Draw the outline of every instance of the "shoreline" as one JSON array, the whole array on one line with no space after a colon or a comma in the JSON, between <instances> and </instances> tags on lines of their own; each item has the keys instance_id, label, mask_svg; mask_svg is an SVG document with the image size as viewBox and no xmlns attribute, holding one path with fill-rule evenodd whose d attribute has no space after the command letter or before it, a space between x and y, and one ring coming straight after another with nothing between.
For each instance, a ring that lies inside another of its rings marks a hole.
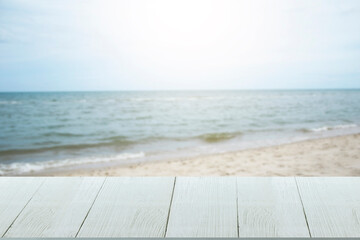
<instances>
[{"instance_id":1,"label":"shoreline","mask_svg":"<svg viewBox=\"0 0 360 240\"><path fill-rule=\"evenodd\" d=\"M27 174L29 176L360 176L360 133L355 134L313 139L290 143L266 147L248 149L237 151L177 159L173 159L124 165L119 165L108 167L92 169L76 170L67 170L55 172L47 172Z\"/></svg>"}]
</instances>

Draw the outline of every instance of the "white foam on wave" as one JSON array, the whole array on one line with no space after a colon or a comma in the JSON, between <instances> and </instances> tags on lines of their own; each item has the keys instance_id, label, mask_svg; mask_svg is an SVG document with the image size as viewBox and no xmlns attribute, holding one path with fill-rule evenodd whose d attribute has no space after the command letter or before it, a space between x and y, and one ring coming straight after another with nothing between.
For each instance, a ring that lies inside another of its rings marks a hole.
<instances>
[{"instance_id":1,"label":"white foam on wave","mask_svg":"<svg viewBox=\"0 0 360 240\"><path fill-rule=\"evenodd\" d=\"M344 129L358 127L358 125L354 124L346 124L344 125L327 126L322 126L324 127L309 129L313 132L320 132L334 130L340 129Z\"/></svg>"},{"instance_id":2,"label":"white foam on wave","mask_svg":"<svg viewBox=\"0 0 360 240\"><path fill-rule=\"evenodd\" d=\"M0 175L27 174L25 173L44 171L44 170L60 168L71 167L80 165L100 163L120 161L131 159L140 158L144 157L146 155L142 152L137 153L124 153L120 154L101 157L95 157L77 158L57 160L44 161L34 162L20 162L8 164L0 164Z\"/></svg>"}]
</instances>

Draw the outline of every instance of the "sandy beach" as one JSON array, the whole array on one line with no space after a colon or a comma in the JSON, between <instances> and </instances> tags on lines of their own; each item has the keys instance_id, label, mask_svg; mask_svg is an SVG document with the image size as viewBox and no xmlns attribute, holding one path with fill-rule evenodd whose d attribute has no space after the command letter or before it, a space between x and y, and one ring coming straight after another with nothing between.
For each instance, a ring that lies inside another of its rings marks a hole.
<instances>
[{"instance_id":1,"label":"sandy beach","mask_svg":"<svg viewBox=\"0 0 360 240\"><path fill-rule=\"evenodd\" d=\"M350 135L310 140L276 146L212 155L182 159L174 159L166 161L136 164L124 166L67 172L61 172L50 175L75 176L360 176L360 134Z\"/></svg>"}]
</instances>

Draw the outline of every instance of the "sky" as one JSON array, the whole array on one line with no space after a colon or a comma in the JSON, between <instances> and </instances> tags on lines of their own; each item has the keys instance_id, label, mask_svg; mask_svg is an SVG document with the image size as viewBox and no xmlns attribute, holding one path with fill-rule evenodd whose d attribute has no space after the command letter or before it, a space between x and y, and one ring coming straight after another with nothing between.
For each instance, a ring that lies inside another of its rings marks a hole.
<instances>
[{"instance_id":1,"label":"sky","mask_svg":"<svg viewBox=\"0 0 360 240\"><path fill-rule=\"evenodd\" d=\"M85 91L108 90L177 90L200 89L295 89L322 88L360 88L360 1L356 0L180 0L51 0L0 0L0 91Z\"/></svg>"}]
</instances>

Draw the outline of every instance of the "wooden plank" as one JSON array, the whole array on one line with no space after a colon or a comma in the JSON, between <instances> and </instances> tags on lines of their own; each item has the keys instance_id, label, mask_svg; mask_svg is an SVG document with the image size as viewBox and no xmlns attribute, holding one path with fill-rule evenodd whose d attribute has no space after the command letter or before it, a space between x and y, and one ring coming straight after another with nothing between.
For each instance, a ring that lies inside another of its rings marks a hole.
<instances>
[{"instance_id":1,"label":"wooden plank","mask_svg":"<svg viewBox=\"0 0 360 240\"><path fill-rule=\"evenodd\" d=\"M0 177L0 237L4 235L7 230L16 218L24 208L36 191L44 181L44 178L24 177Z\"/></svg>"},{"instance_id":2,"label":"wooden plank","mask_svg":"<svg viewBox=\"0 0 360 240\"><path fill-rule=\"evenodd\" d=\"M310 237L300 197L298 192L296 183L294 178L270 177L237 177L238 195L238 207L239 237Z\"/></svg>"},{"instance_id":3,"label":"wooden plank","mask_svg":"<svg viewBox=\"0 0 360 240\"><path fill-rule=\"evenodd\" d=\"M75 237L81 225L104 181L104 178L59 177L48 178L36 193L5 235L5 237Z\"/></svg>"},{"instance_id":4,"label":"wooden plank","mask_svg":"<svg viewBox=\"0 0 360 240\"><path fill-rule=\"evenodd\" d=\"M217 177L213 178L205 177L180 177L176 179L173 199L169 219L166 237L237 237L236 192L236 178L228 177Z\"/></svg>"},{"instance_id":5,"label":"wooden plank","mask_svg":"<svg viewBox=\"0 0 360 240\"><path fill-rule=\"evenodd\" d=\"M79 233L78 237L163 237L165 233L166 225L174 184L174 177L123 177L119 178L107 178L107 179L97 199L84 223Z\"/></svg>"},{"instance_id":6,"label":"wooden plank","mask_svg":"<svg viewBox=\"0 0 360 240\"><path fill-rule=\"evenodd\" d=\"M329 177L327 178L297 178L299 188L312 237L360 237L360 177Z\"/></svg>"}]
</instances>

